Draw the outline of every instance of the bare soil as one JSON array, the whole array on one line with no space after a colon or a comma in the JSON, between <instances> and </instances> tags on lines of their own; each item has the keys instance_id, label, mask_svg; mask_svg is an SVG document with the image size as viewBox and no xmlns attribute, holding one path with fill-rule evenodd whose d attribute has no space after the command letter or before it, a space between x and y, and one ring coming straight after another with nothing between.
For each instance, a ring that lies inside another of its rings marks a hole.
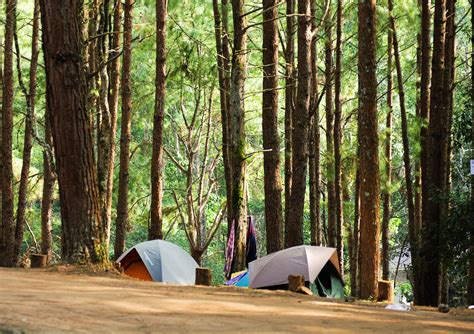
<instances>
[{"instance_id":1,"label":"bare soil","mask_svg":"<svg viewBox=\"0 0 474 334\"><path fill-rule=\"evenodd\" d=\"M454 309L445 315L431 308L415 308L408 312L384 310L384 304L366 303L348 303L285 292L256 290L228 287L211 287L175 286L146 282L125 278L114 272L107 273L68 267L56 267L47 269L0 269L0 333L43 332L85 332L89 333L118 332L193 333L225 332L282 333L286 332L309 333L370 333L428 333L474 332L474 312L464 309Z\"/></svg>"}]
</instances>

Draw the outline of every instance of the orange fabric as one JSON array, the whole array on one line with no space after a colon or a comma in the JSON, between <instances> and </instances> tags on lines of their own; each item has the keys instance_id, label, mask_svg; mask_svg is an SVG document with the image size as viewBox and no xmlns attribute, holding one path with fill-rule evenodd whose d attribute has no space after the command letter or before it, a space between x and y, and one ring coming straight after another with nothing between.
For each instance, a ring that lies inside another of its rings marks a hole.
<instances>
[{"instance_id":1,"label":"orange fabric","mask_svg":"<svg viewBox=\"0 0 474 334\"><path fill-rule=\"evenodd\" d=\"M141 260L137 260L130 264L124 273L129 276L142 280L149 281L153 281L153 280L149 273L147 269Z\"/></svg>"},{"instance_id":2,"label":"orange fabric","mask_svg":"<svg viewBox=\"0 0 474 334\"><path fill-rule=\"evenodd\" d=\"M134 249L128 253L121 261L121 267L124 268L124 273L128 276L147 281L153 281L153 280L142 260L137 251Z\"/></svg>"}]
</instances>

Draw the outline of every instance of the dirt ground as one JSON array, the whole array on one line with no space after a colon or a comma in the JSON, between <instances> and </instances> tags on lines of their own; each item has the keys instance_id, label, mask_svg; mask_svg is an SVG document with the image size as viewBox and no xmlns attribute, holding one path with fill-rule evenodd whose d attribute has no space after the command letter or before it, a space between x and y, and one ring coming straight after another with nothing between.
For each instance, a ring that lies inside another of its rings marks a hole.
<instances>
[{"instance_id":1,"label":"dirt ground","mask_svg":"<svg viewBox=\"0 0 474 334\"><path fill-rule=\"evenodd\" d=\"M459 332L474 332L474 311L455 309L444 315L432 309L416 309L409 312L383 310L383 305L339 302L284 292L253 290L231 287L185 287L138 281L124 278L115 273L97 273L65 267L57 267L43 270L23 269L0 269L0 333L43 332L85 332L89 333L120 332L193 333L226 332L281 333L286 332L309 333L354 333L383 332L387 333L432 332L436 333Z\"/></svg>"}]
</instances>

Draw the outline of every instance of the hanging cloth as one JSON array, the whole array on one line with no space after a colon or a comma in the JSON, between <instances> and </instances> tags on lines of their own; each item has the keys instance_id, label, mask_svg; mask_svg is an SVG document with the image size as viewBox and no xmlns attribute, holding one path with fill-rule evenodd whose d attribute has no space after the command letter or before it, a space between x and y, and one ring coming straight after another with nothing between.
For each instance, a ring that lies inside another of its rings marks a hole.
<instances>
[{"instance_id":1,"label":"hanging cloth","mask_svg":"<svg viewBox=\"0 0 474 334\"><path fill-rule=\"evenodd\" d=\"M227 243L227 245L225 251L225 263L224 272L226 277L230 277L231 272L234 253L234 249L235 229L235 220L233 220L231 225L231 229L229 233L229 237Z\"/></svg>"},{"instance_id":2,"label":"hanging cloth","mask_svg":"<svg viewBox=\"0 0 474 334\"><path fill-rule=\"evenodd\" d=\"M257 259L257 236L255 227L253 222L253 218L252 216L248 216L248 228L246 242L246 266L248 267L249 262L251 262Z\"/></svg>"}]
</instances>

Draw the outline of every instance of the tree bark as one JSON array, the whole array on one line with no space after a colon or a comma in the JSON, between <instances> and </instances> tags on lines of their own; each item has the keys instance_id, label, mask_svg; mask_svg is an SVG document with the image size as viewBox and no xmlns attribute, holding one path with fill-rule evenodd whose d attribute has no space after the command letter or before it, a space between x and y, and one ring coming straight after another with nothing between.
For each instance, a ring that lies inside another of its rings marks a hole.
<instances>
[{"instance_id":1,"label":"tree bark","mask_svg":"<svg viewBox=\"0 0 474 334\"><path fill-rule=\"evenodd\" d=\"M228 106L229 105L228 100L229 89L226 71L226 61L224 54L225 33L221 17L218 0L213 0L213 6L215 30L217 61L220 98L220 102L222 134L222 152L223 158L226 189L228 228L229 230L231 228L232 206L232 174L231 149L230 151L231 144L230 131L229 126L230 118ZM224 7L224 2L221 6Z\"/></svg>"},{"instance_id":2,"label":"tree bark","mask_svg":"<svg viewBox=\"0 0 474 334\"><path fill-rule=\"evenodd\" d=\"M292 148L293 128L292 119L295 107L295 86L296 84L294 72L294 61L295 43L294 39L295 31L295 0L287 0L286 9L286 34L287 38L286 42L285 59L286 64L285 69L285 168L284 172L285 180L285 200L284 213L285 217L284 230L285 231L284 240L285 247L288 247L287 241L289 237L289 221L292 180Z\"/></svg>"},{"instance_id":3,"label":"tree bark","mask_svg":"<svg viewBox=\"0 0 474 334\"><path fill-rule=\"evenodd\" d=\"M421 6L421 48L420 71L420 119L421 123L420 136L420 147L421 145L419 175L421 186L421 200L419 200L419 210L417 210L415 215L417 230L422 231L424 220L422 215L427 202L428 192L428 186L426 180L427 169L428 165L428 160L427 135L429 118L430 104L431 67L431 38L430 34L431 16L431 0L420 0ZM421 294L423 289L421 280L418 284L419 286L414 288L414 303L418 305L421 298ZM421 257L418 259L421 261Z\"/></svg>"},{"instance_id":4,"label":"tree bark","mask_svg":"<svg viewBox=\"0 0 474 334\"><path fill-rule=\"evenodd\" d=\"M133 18L133 12L134 0L126 0L124 4L124 17L123 40L123 62L121 88L122 88L122 113L121 128L120 151L119 188L117 208L117 214L116 229L114 249L115 260L124 252L125 246L125 242L126 228L128 220L128 198L129 176L130 152L131 122L131 112L132 108L131 93L131 67L132 49L131 44L132 40Z\"/></svg>"},{"instance_id":5,"label":"tree bark","mask_svg":"<svg viewBox=\"0 0 474 334\"><path fill-rule=\"evenodd\" d=\"M421 214L422 206L421 199L422 201L421 194L422 183L421 178L421 159L420 155L414 157L414 206L415 212L414 219L416 228L419 232L421 229ZM416 52L417 56L416 69L417 78L416 83L416 116L419 122L421 119L421 84L422 40L422 34L420 29L417 35L417 47ZM418 300L417 291L419 286L413 286L414 294L414 304ZM421 0L418 0L418 5L420 12L420 18L421 16ZM419 138L420 142L421 147L421 138Z\"/></svg>"},{"instance_id":6,"label":"tree bark","mask_svg":"<svg viewBox=\"0 0 474 334\"><path fill-rule=\"evenodd\" d=\"M111 217L113 201L114 175L115 166L116 146L115 142L117 130L117 121L118 105L120 89L120 62L121 30L122 4L120 0L114 1L113 23L111 41L111 46L109 60L110 62L108 67L109 77L108 84L109 88L108 101L108 112L107 123L104 123L106 136L105 141L108 145L105 163L106 184L105 203L102 209L103 231L108 249L110 242Z\"/></svg>"},{"instance_id":7,"label":"tree bark","mask_svg":"<svg viewBox=\"0 0 474 334\"><path fill-rule=\"evenodd\" d=\"M85 3L84 12L85 29L84 36L87 41L86 45L87 51L84 55L84 59L88 67L87 69L89 73L88 84L91 92L88 97L88 106L90 117L90 121L93 122L96 120L96 128L93 129L98 132L93 132L94 139L98 139L98 133L100 130L100 126L101 112L99 104L98 94L95 93L99 91L99 80L97 74L99 63L98 40L99 20L100 11L99 9L101 0L90 0ZM99 187L99 199L101 194L100 185Z\"/></svg>"},{"instance_id":8,"label":"tree bark","mask_svg":"<svg viewBox=\"0 0 474 334\"><path fill-rule=\"evenodd\" d=\"M153 149L151 165L151 220L148 235L149 240L163 238L162 226L163 222L162 212L163 186L163 173L164 169L163 156L163 126L165 103L166 79L166 27L167 5L167 0L160 0L156 2L156 66L155 89L154 129L153 130Z\"/></svg>"},{"instance_id":9,"label":"tree bark","mask_svg":"<svg viewBox=\"0 0 474 334\"><path fill-rule=\"evenodd\" d=\"M319 107L318 102L319 98L318 87L317 47L317 38L313 37L311 41L311 87L310 110L313 115L310 122L309 155L309 175L310 197L310 221L311 245L321 245L321 230L320 207L320 193L321 189L320 174L320 142ZM313 32L317 27L316 13L317 7L317 0L311 1L311 28Z\"/></svg>"},{"instance_id":10,"label":"tree bark","mask_svg":"<svg viewBox=\"0 0 474 334\"><path fill-rule=\"evenodd\" d=\"M358 40L359 62L358 66L359 80L359 108L358 129L359 151L360 185L360 254L359 258L360 280L360 299L377 298L379 259L379 193L380 188L378 158L377 99L376 56L376 0L368 1L359 1L358 10L359 21Z\"/></svg>"},{"instance_id":11,"label":"tree bark","mask_svg":"<svg viewBox=\"0 0 474 334\"><path fill-rule=\"evenodd\" d=\"M3 162L2 171L2 222L4 233L4 243L2 255L0 259L0 265L5 266L13 266L17 263L14 257L15 242L14 205L13 182L12 142L14 86L13 79L13 40L14 28L16 17L16 0L6 0L6 7L5 40L4 49L3 85L2 126L2 158Z\"/></svg>"},{"instance_id":12,"label":"tree bark","mask_svg":"<svg viewBox=\"0 0 474 334\"><path fill-rule=\"evenodd\" d=\"M25 129L23 149L23 163L21 173L20 184L18 194L18 200L15 235L16 242L14 255L15 261L18 262L21 252L21 248L23 241L23 233L25 222L25 217L27 201L27 190L28 186L31 157L31 153L33 142L33 119L35 116L35 105L37 77L38 54L39 52L38 47L39 25L40 16L39 9L39 1L35 0L34 5L34 12L32 33L31 42L31 58L29 74L29 84L27 92L23 83L21 74L20 57L21 57L18 42L16 28L15 29L15 39L17 54L17 58L18 78L26 99L26 114Z\"/></svg>"},{"instance_id":13,"label":"tree bark","mask_svg":"<svg viewBox=\"0 0 474 334\"><path fill-rule=\"evenodd\" d=\"M456 25L455 21L456 7L456 0L446 0L446 15L447 19L446 24L445 51L445 68L443 82L443 104L446 109L447 117L446 131L447 143L445 162L446 166L445 195L442 206L443 218L448 216L451 186L451 173L452 149L451 130L453 121L454 101L455 60L456 56L455 51L455 45ZM442 256L441 261L441 279L439 304L448 304L448 295L449 281L447 269L449 265L446 258ZM442 221L442 231L447 229L446 223L444 218ZM447 246L443 244L443 248Z\"/></svg>"},{"instance_id":14,"label":"tree bark","mask_svg":"<svg viewBox=\"0 0 474 334\"><path fill-rule=\"evenodd\" d=\"M98 73L97 88L99 92L98 96L97 115L97 163L102 225L100 229L100 238L107 253L109 252L111 217L114 163L115 155L116 115L117 109L113 104L114 100L110 98L110 95L115 93L114 88L115 83L109 83L110 79L109 74L113 72L115 66L118 59L112 60L108 67L103 64L110 61L109 54L114 56L114 50L109 50L109 39L113 44L117 37L115 32L111 30L115 27L110 27L109 0L103 0L98 3L98 34L96 52L98 63ZM114 7L115 11L121 9Z\"/></svg>"},{"instance_id":15,"label":"tree bark","mask_svg":"<svg viewBox=\"0 0 474 334\"><path fill-rule=\"evenodd\" d=\"M470 245L469 266L468 289L468 304L474 304L474 228L471 228L470 239ZM471 153L471 160L474 160L474 62L471 62ZM474 59L474 12L471 8L471 59ZM470 175L471 187L471 207L474 207L474 175Z\"/></svg>"},{"instance_id":16,"label":"tree bark","mask_svg":"<svg viewBox=\"0 0 474 334\"><path fill-rule=\"evenodd\" d=\"M332 17L331 10L329 9L325 23L325 82L326 134L326 170L327 192L328 227L328 247L336 247L337 243L337 223L336 200L336 192L334 180L335 176L334 163L334 110L333 87L333 77L334 73L333 56L332 27Z\"/></svg>"},{"instance_id":17,"label":"tree bark","mask_svg":"<svg viewBox=\"0 0 474 334\"><path fill-rule=\"evenodd\" d=\"M245 129L245 108L244 101L245 83L247 68L247 18L244 11L245 0L232 0L234 34L230 91L230 106L232 137L233 144L232 147L233 179L232 183L233 187L232 192L232 213L235 224L235 240L233 268L234 272L244 270L246 266L245 260L246 248L247 214L246 181Z\"/></svg>"},{"instance_id":18,"label":"tree bark","mask_svg":"<svg viewBox=\"0 0 474 334\"><path fill-rule=\"evenodd\" d=\"M272 253L281 249L280 228L282 221L281 193L280 170L280 140L278 130L278 28L277 24L278 12L278 0L263 0L263 89L262 124L264 159L264 181L265 201L266 243L267 253Z\"/></svg>"},{"instance_id":19,"label":"tree bark","mask_svg":"<svg viewBox=\"0 0 474 334\"><path fill-rule=\"evenodd\" d=\"M307 161L308 157L309 107L311 88L311 23L310 0L298 0L298 76L297 99L297 105L292 116L293 129L292 152L292 171L293 171L289 213L288 230L288 239L285 246L289 247L303 244L303 214L305 198Z\"/></svg>"},{"instance_id":20,"label":"tree bark","mask_svg":"<svg viewBox=\"0 0 474 334\"><path fill-rule=\"evenodd\" d=\"M53 157L51 153L53 153L53 140L51 132L51 112L46 104L45 113L45 140L48 150L43 150L43 189L42 194L41 217L41 253L47 256L47 263L52 259L52 247L53 243L52 238L52 210L54 190L56 178L53 168Z\"/></svg>"},{"instance_id":21,"label":"tree bark","mask_svg":"<svg viewBox=\"0 0 474 334\"><path fill-rule=\"evenodd\" d=\"M3 171L3 160L2 156L3 146L3 141L2 137L3 129L3 121L2 123L3 115L3 107L4 103L3 96L3 57L4 53L3 40L3 35L0 35L0 106L1 104L0 113L0 171ZM3 224L3 211L1 211L3 206L2 194L3 192L3 172L0 172L0 211L2 212L2 216L0 218L0 266L2 266L4 260L3 258L5 250L5 232L6 234L5 228ZM3 8L3 2L4 1L0 0L0 9Z\"/></svg>"},{"instance_id":22,"label":"tree bark","mask_svg":"<svg viewBox=\"0 0 474 334\"><path fill-rule=\"evenodd\" d=\"M226 107L229 114L230 112L230 89L231 71L230 67L231 59L229 48L230 48L230 40L228 12L229 12L229 0L221 0L222 22L222 30L223 34L222 43L222 47L223 63L226 92ZM230 149L229 156L230 162L232 158L231 150L232 152L232 142L231 137L229 137L230 143L229 149ZM228 131L228 135L231 136L233 134L229 128ZM231 219L227 221L231 224ZM230 127L229 122L227 127Z\"/></svg>"},{"instance_id":23,"label":"tree bark","mask_svg":"<svg viewBox=\"0 0 474 334\"><path fill-rule=\"evenodd\" d=\"M344 244L343 240L344 230L343 232L344 223L343 213L344 207L342 181L341 146L342 148L342 113L341 90L341 71L342 45L343 5L342 0L338 0L337 5L336 43L335 58L336 56L335 73L335 103L334 126L334 172L335 198L336 220L336 243L340 264L341 272L343 275L344 263Z\"/></svg>"},{"instance_id":24,"label":"tree bark","mask_svg":"<svg viewBox=\"0 0 474 334\"><path fill-rule=\"evenodd\" d=\"M360 176L359 165L357 161L356 166L356 178L355 183L354 206L354 219L352 231L351 246L351 255L350 264L351 294L355 297L359 295L358 289L359 285L358 267L359 257L360 252L359 251L360 215L359 216L360 200Z\"/></svg>"},{"instance_id":25,"label":"tree bark","mask_svg":"<svg viewBox=\"0 0 474 334\"><path fill-rule=\"evenodd\" d=\"M387 72L387 106L386 127L385 150L385 161L386 167L385 171L386 181L386 185L385 190L382 196L383 206L382 233L382 280L389 280L390 275L389 264L389 224L391 216L391 191L392 175L391 171L392 167L392 123L393 105L392 101L393 83L393 67L392 63L393 55L393 34L391 26L388 31L387 43L388 47Z\"/></svg>"},{"instance_id":26,"label":"tree bark","mask_svg":"<svg viewBox=\"0 0 474 334\"><path fill-rule=\"evenodd\" d=\"M419 244L418 237L419 231L415 223L415 213L413 189L413 183L411 175L411 162L410 151L407 116L404 85L398 41L395 19L392 12L393 10L393 0L389 0L390 24L393 36L393 43L394 53L397 75L397 79L399 100L401 117L403 150L403 158L405 171L406 197L408 213L408 228L411 251L412 259L413 282L416 290L418 284L419 277L418 274L418 252Z\"/></svg>"},{"instance_id":27,"label":"tree bark","mask_svg":"<svg viewBox=\"0 0 474 334\"><path fill-rule=\"evenodd\" d=\"M443 82L445 66L446 0L436 0L435 5L432 65L432 78L428 135L426 139L428 161L426 172L422 174L423 182L427 192L423 192L423 227L425 231L422 249L422 285L420 304L434 306L438 304L438 299L440 295L439 282L441 272L439 251L440 241L439 229L441 225L441 218L445 213L443 209L443 196L446 190L447 171L448 131L448 112L443 100Z\"/></svg>"},{"instance_id":28,"label":"tree bark","mask_svg":"<svg viewBox=\"0 0 474 334\"><path fill-rule=\"evenodd\" d=\"M228 17L229 15L229 0L221 0L222 24L222 56L224 75L224 79L226 99L225 98L227 117L227 140L228 160L230 175L230 189L226 189L229 193L230 204L227 207L228 234L230 233L233 217L232 207L233 181L233 160L232 162L234 147L233 137L233 132L231 128L231 121L232 117L230 109L231 97L230 99L231 89L231 65L230 44L229 21Z\"/></svg>"},{"instance_id":29,"label":"tree bark","mask_svg":"<svg viewBox=\"0 0 474 334\"><path fill-rule=\"evenodd\" d=\"M96 165L94 160L92 131L87 108L88 88L84 61L83 21L83 1L70 0L65 2L55 2L40 0L43 37L43 48L45 56L47 91L47 103L51 114L53 139L55 147L61 206L62 232L62 250L63 260L70 262L84 262L102 263L108 261L99 239L99 227L101 223Z\"/></svg>"}]
</instances>

